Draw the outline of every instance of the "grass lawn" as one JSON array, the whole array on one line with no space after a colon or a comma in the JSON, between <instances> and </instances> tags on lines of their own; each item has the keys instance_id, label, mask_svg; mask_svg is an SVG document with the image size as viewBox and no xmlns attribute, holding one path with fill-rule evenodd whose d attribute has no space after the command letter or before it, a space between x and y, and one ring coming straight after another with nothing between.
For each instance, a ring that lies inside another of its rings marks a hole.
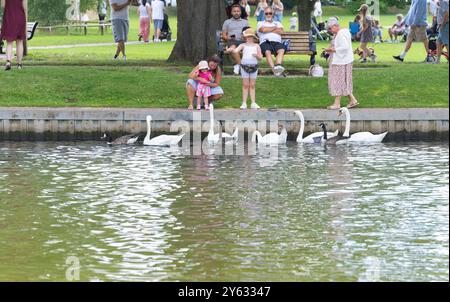
<instances>
[{"instance_id":1,"label":"grass lawn","mask_svg":"<svg viewBox=\"0 0 450 302\"><path fill-rule=\"evenodd\" d=\"M135 44L127 46L127 63L112 60L115 46L79 47L60 49L31 49L25 63L25 69L21 71L4 72L0 69L0 85L2 89L0 96L0 106L62 106L157 107L182 108L186 107L185 82L192 67L187 64L166 63L175 42L166 43ZM404 44L373 44L379 61L363 65L355 63L354 78L355 94L361 103L361 107L371 108L380 107L448 107L448 64L430 65L419 63L425 58L423 46L416 42L408 54L406 63L393 62L392 56L401 53ZM259 77L257 84L257 101L263 107L277 106L281 108L324 108L332 102L332 98L328 95L327 78L290 77L283 79L268 77ZM48 34L39 32L28 46L41 46L88 43L113 42L111 33L102 36L94 29L86 36L79 34ZM238 108L241 100L241 80L237 77L224 77L222 84L225 94L218 108ZM284 64L292 74L299 70L305 71L309 66L309 57L288 55ZM344 25L355 17L340 8L326 8L325 15L339 15ZM137 40L138 18L132 10L130 40ZM395 18L392 14L381 17L382 24L386 26L394 23ZM176 39L176 17L170 16L170 23ZM318 51L328 46L328 42L318 42ZM318 58L320 64L326 67L326 60ZM289 18L285 17L284 22L287 28ZM251 25L256 25L255 19L251 18ZM268 67L263 60L262 68ZM231 67L224 68L229 72Z\"/></svg>"},{"instance_id":2,"label":"grass lawn","mask_svg":"<svg viewBox=\"0 0 450 302\"><path fill-rule=\"evenodd\" d=\"M0 106L55 106L132 107L149 108L153 107L182 108L186 106L185 88L186 73L176 69L149 67L62 67L51 67L37 66L27 68L20 72L0 72L0 80L2 87L0 98ZM391 67L355 70L354 78L355 86L355 94L359 99L362 107L368 108L383 107L448 107L448 65L439 66L420 64L406 64L400 68L395 66ZM269 77L261 77L257 83L257 101L263 107L277 106L281 108L323 108L332 101L327 91L327 78L294 77L285 79ZM241 80L236 77L224 77L222 85L226 94L217 107L222 108L236 108L240 105L241 93Z\"/></svg>"}]
</instances>

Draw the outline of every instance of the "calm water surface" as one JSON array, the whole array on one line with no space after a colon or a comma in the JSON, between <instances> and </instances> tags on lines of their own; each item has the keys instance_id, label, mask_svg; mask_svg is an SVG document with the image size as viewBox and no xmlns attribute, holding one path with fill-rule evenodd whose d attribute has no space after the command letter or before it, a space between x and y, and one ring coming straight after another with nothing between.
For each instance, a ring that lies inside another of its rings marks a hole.
<instances>
[{"instance_id":1,"label":"calm water surface","mask_svg":"<svg viewBox=\"0 0 450 302\"><path fill-rule=\"evenodd\" d=\"M367 281L449 281L449 144L426 143L331 147L289 145L280 149L278 159L273 159L262 153L252 156L184 156L177 150L136 146L111 148L95 143L14 143L0 142L0 280L66 280L67 257L74 256L80 260L80 280L178 281Z\"/></svg>"}]
</instances>

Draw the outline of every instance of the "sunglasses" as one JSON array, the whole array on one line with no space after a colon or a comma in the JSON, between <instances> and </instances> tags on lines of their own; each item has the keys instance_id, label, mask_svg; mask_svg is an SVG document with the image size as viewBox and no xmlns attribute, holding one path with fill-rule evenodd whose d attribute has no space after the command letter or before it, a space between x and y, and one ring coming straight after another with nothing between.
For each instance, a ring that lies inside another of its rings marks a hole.
<instances>
[{"instance_id":1,"label":"sunglasses","mask_svg":"<svg viewBox=\"0 0 450 302\"><path fill-rule=\"evenodd\" d=\"M273 15L273 13L265 13L265 15Z\"/></svg>"}]
</instances>

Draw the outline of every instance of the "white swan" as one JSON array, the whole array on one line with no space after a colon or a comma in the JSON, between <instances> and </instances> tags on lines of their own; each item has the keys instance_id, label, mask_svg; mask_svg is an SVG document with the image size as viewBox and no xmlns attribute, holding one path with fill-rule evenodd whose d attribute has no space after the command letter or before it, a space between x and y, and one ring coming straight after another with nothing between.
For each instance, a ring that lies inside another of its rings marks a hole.
<instances>
[{"instance_id":1,"label":"white swan","mask_svg":"<svg viewBox=\"0 0 450 302\"><path fill-rule=\"evenodd\" d=\"M149 114L146 118L147 122L147 133L144 139L143 145L154 146L171 146L176 145L181 141L185 134L184 133L177 135L161 135L150 139L151 133L151 126L152 118Z\"/></svg>"},{"instance_id":2,"label":"white swan","mask_svg":"<svg viewBox=\"0 0 450 302\"><path fill-rule=\"evenodd\" d=\"M209 104L210 118L210 129L208 134L207 139L208 144L213 145L218 144L221 139L225 140L227 144L237 142L238 138L238 127L236 127L234 133L231 135L225 132L221 132L216 134L214 132L214 108L213 104Z\"/></svg>"},{"instance_id":3,"label":"white swan","mask_svg":"<svg viewBox=\"0 0 450 302\"><path fill-rule=\"evenodd\" d=\"M264 136L262 136L260 132L256 130L253 133L251 141L254 142L258 141L257 142L258 144L273 145L285 144L287 141L287 132L286 128L283 127L280 134L273 132L269 133Z\"/></svg>"},{"instance_id":4,"label":"white swan","mask_svg":"<svg viewBox=\"0 0 450 302\"><path fill-rule=\"evenodd\" d=\"M381 143L387 134L389 132L380 133L382 134L375 135L369 132L358 132L351 135L349 135L350 131L350 113L348 109L349 108L344 107L339 110L340 114L344 113L346 117L346 121L345 132L343 136L345 136L349 137L349 142L353 142L374 143Z\"/></svg>"},{"instance_id":5,"label":"white swan","mask_svg":"<svg viewBox=\"0 0 450 302\"><path fill-rule=\"evenodd\" d=\"M303 138L305 127L305 121L304 116L301 111L295 111L295 114L300 118L301 126L299 134L297 138L297 143L320 143L322 138L324 134L323 131L319 132L315 132L311 134L304 138ZM339 130L336 130L336 132L327 132L327 138L331 138L338 135Z\"/></svg>"}]
</instances>

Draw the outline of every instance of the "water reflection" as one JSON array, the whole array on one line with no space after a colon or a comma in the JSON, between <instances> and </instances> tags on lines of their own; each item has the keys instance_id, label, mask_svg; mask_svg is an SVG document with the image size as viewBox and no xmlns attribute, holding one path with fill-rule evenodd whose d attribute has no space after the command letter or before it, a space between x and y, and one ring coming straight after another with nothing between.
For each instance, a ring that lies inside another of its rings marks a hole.
<instances>
[{"instance_id":1,"label":"water reflection","mask_svg":"<svg viewBox=\"0 0 450 302\"><path fill-rule=\"evenodd\" d=\"M290 144L279 149L259 148L254 156L229 156L214 152L195 157L187 156L178 148L121 147L111 148L88 143L0 143L0 280L65 280L65 258L72 255L80 257L82 280L215 281L238 280L242 281L383 280L448 280L448 145L429 144L346 146L300 146Z\"/></svg>"}]
</instances>

